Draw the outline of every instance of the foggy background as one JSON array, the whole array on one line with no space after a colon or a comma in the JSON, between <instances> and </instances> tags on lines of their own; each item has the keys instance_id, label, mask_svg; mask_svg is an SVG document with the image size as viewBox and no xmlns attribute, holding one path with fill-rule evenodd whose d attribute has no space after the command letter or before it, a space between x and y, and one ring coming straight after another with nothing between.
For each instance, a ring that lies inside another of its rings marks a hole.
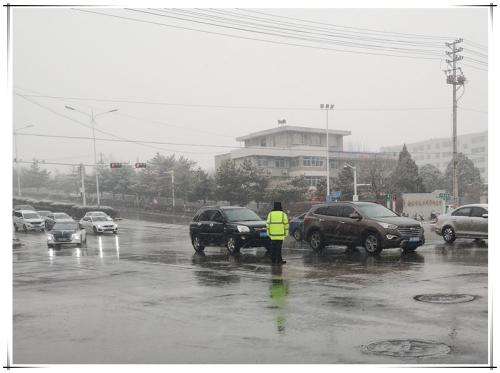
<instances>
[{"instance_id":1,"label":"foggy background","mask_svg":"<svg viewBox=\"0 0 500 373\"><path fill-rule=\"evenodd\" d=\"M442 60L371 55L372 50L297 41L120 9L89 8L85 10L146 21L139 22L69 9L34 9L14 8L13 15L14 128L35 125L20 132L47 135L90 137L89 118L76 112L65 109L66 104L88 113L92 107L97 112L119 109L115 112L97 117L96 132L96 138L119 138L178 143L141 145L129 143L97 141L97 150L106 162L146 161L156 153L183 155L198 162L205 169L214 170L214 154L226 153L232 149L214 146L240 146L235 137L277 126L278 119L286 119L287 125L325 128L325 113L319 110L319 103L335 104L335 111L329 115L329 128L352 131L352 135L345 138L345 150L379 151L381 146L398 145L438 137L450 137L452 128L452 87L446 83L445 43L460 37L486 46L488 8L428 9L261 9L256 11L299 19L352 27L450 38L431 40L442 44ZM35 158L49 162L74 163L93 163L92 140L25 136L18 135L19 158L26 162ZM487 130L487 67L469 62L465 57L463 61L477 68L461 65L468 82L458 112L458 135ZM152 22L247 37L355 51L351 53L270 43L169 27ZM57 166L63 172L69 167Z\"/></svg>"}]
</instances>

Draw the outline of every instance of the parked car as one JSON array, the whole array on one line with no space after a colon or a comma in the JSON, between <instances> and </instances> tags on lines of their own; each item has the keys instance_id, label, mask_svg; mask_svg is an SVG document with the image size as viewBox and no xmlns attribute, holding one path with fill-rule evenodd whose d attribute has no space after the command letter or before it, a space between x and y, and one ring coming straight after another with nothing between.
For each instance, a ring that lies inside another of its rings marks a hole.
<instances>
[{"instance_id":1,"label":"parked car","mask_svg":"<svg viewBox=\"0 0 500 373\"><path fill-rule=\"evenodd\" d=\"M45 219L45 227L46 229L50 229L58 222L74 222L74 221L71 216L67 215L69 214L59 212L59 213L49 213Z\"/></svg>"},{"instance_id":2,"label":"parked car","mask_svg":"<svg viewBox=\"0 0 500 373\"><path fill-rule=\"evenodd\" d=\"M104 217L108 220L113 220L109 215L104 212L100 211L90 211L86 213L84 217Z\"/></svg>"},{"instance_id":3,"label":"parked car","mask_svg":"<svg viewBox=\"0 0 500 373\"><path fill-rule=\"evenodd\" d=\"M87 235L85 229L81 229L75 221L70 222L57 222L53 225L51 229L47 235L47 245L49 248L60 245L75 244L86 245L87 239Z\"/></svg>"},{"instance_id":4,"label":"parked car","mask_svg":"<svg viewBox=\"0 0 500 373\"><path fill-rule=\"evenodd\" d=\"M306 214L307 213L304 213L300 215L293 218L289 223L289 235L293 237L296 241L302 241L303 239L303 221Z\"/></svg>"},{"instance_id":5,"label":"parked car","mask_svg":"<svg viewBox=\"0 0 500 373\"><path fill-rule=\"evenodd\" d=\"M14 220L13 222L15 231L18 231L20 228L26 232L32 230L42 231L46 228L43 223L43 219L33 210L20 210L14 212Z\"/></svg>"},{"instance_id":6,"label":"parked car","mask_svg":"<svg viewBox=\"0 0 500 373\"><path fill-rule=\"evenodd\" d=\"M442 236L445 242L450 243L454 242L458 238L483 239L488 239L488 204L470 204L468 205L464 205L454 210L450 213L438 216L436 222L432 227L437 234Z\"/></svg>"},{"instance_id":7,"label":"parked car","mask_svg":"<svg viewBox=\"0 0 500 373\"><path fill-rule=\"evenodd\" d=\"M383 249L400 247L406 250L414 250L425 243L424 230L421 224L413 219L399 216L394 212L379 204L367 202L334 202L313 206L304 219L304 237L314 251L321 251L326 245L331 244L347 245L349 247L363 246L368 254L379 254Z\"/></svg>"},{"instance_id":8,"label":"parked car","mask_svg":"<svg viewBox=\"0 0 500 373\"><path fill-rule=\"evenodd\" d=\"M13 208L14 211L24 210L29 211L35 211L35 208L33 206L29 205L14 205Z\"/></svg>"},{"instance_id":9,"label":"parked car","mask_svg":"<svg viewBox=\"0 0 500 373\"><path fill-rule=\"evenodd\" d=\"M84 216L79 222L79 226L86 229L91 230L96 234L108 232L112 232L114 234L118 234L118 228L116 224L110 217L98 216Z\"/></svg>"},{"instance_id":10,"label":"parked car","mask_svg":"<svg viewBox=\"0 0 500 373\"><path fill-rule=\"evenodd\" d=\"M190 238L194 249L198 252L202 252L206 246L225 246L229 253L233 254L239 252L240 248L249 247L263 247L270 249L271 241L267 234L266 227L266 221L262 220L255 212L245 207L233 206L215 206L201 208L195 215L189 227Z\"/></svg>"},{"instance_id":11,"label":"parked car","mask_svg":"<svg viewBox=\"0 0 500 373\"><path fill-rule=\"evenodd\" d=\"M48 210L37 210L36 212L39 214L42 219L43 219L45 225L45 221L48 216L48 215L52 214L52 212Z\"/></svg>"}]
</instances>

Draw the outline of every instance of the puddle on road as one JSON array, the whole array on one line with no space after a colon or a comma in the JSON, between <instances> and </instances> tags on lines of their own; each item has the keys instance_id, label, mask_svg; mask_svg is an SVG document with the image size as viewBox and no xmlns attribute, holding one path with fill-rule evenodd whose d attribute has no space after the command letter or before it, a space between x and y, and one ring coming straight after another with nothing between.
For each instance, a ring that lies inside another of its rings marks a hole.
<instances>
[{"instance_id":1,"label":"puddle on road","mask_svg":"<svg viewBox=\"0 0 500 373\"><path fill-rule=\"evenodd\" d=\"M384 341L380 341L371 343L363 347L362 350L365 353L398 357L421 357L438 356L447 354L452 350L449 346L443 343L421 340L388 340Z\"/></svg>"},{"instance_id":2,"label":"puddle on road","mask_svg":"<svg viewBox=\"0 0 500 373\"><path fill-rule=\"evenodd\" d=\"M415 300L423 302L441 304L448 304L463 303L472 301L476 299L476 296L465 294L425 294L421 295L418 295L414 297Z\"/></svg>"}]
</instances>

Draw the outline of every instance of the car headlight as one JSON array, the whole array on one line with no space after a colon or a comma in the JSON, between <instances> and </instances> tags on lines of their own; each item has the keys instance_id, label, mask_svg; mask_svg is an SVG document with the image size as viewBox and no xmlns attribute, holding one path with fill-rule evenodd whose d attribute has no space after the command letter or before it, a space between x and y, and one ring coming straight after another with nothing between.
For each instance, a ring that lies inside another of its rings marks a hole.
<instances>
[{"instance_id":1,"label":"car headlight","mask_svg":"<svg viewBox=\"0 0 500 373\"><path fill-rule=\"evenodd\" d=\"M249 227L241 225L237 225L237 228L238 232L246 233L250 232L250 231Z\"/></svg>"},{"instance_id":2,"label":"car headlight","mask_svg":"<svg viewBox=\"0 0 500 373\"><path fill-rule=\"evenodd\" d=\"M100 225L96 225L97 228L100 229L103 227Z\"/></svg>"},{"instance_id":3,"label":"car headlight","mask_svg":"<svg viewBox=\"0 0 500 373\"><path fill-rule=\"evenodd\" d=\"M398 226L393 224L386 223L380 222L376 222L385 229L393 229L393 230L398 228Z\"/></svg>"},{"instance_id":4,"label":"car headlight","mask_svg":"<svg viewBox=\"0 0 500 373\"><path fill-rule=\"evenodd\" d=\"M48 234L47 237L48 240L53 240L54 238L53 234Z\"/></svg>"},{"instance_id":5,"label":"car headlight","mask_svg":"<svg viewBox=\"0 0 500 373\"><path fill-rule=\"evenodd\" d=\"M76 239L76 240L80 239L80 234L78 233L73 233L72 235L72 239Z\"/></svg>"}]
</instances>

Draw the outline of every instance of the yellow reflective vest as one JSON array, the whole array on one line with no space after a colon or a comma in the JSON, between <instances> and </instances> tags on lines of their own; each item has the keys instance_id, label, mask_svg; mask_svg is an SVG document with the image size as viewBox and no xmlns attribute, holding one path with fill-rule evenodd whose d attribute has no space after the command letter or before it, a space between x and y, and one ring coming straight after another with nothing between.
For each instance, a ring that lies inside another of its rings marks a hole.
<instances>
[{"instance_id":1,"label":"yellow reflective vest","mask_svg":"<svg viewBox=\"0 0 500 373\"><path fill-rule=\"evenodd\" d=\"M268 215L266 225L267 233L271 240L283 240L288 234L289 227L287 215L282 211L271 211Z\"/></svg>"}]
</instances>

